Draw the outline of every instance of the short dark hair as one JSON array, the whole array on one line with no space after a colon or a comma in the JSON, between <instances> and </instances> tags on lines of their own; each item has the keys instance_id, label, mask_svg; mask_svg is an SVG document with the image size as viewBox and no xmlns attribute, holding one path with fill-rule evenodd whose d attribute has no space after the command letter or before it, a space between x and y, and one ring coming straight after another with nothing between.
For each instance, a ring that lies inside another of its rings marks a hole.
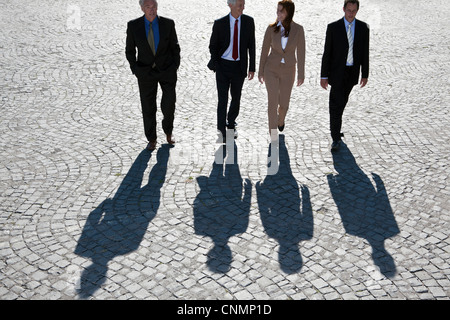
<instances>
[{"instance_id":1,"label":"short dark hair","mask_svg":"<svg viewBox=\"0 0 450 320\"><path fill-rule=\"evenodd\" d=\"M359 6L360 6L359 0L345 0L344 4L344 8L346 8L347 4L350 3L355 4L357 5L357 9L359 10Z\"/></svg>"}]
</instances>

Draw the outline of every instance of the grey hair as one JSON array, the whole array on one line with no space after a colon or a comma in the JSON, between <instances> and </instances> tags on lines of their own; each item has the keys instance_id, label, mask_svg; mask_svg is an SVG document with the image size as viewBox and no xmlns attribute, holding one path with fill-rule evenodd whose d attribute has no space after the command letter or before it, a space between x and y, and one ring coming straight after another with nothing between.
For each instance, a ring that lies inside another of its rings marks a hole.
<instances>
[{"instance_id":1,"label":"grey hair","mask_svg":"<svg viewBox=\"0 0 450 320\"><path fill-rule=\"evenodd\" d=\"M237 0L227 0L227 4L230 5L235 5Z\"/></svg>"},{"instance_id":2,"label":"grey hair","mask_svg":"<svg viewBox=\"0 0 450 320\"><path fill-rule=\"evenodd\" d=\"M140 7L141 6L143 6L146 0L139 0ZM158 7L158 1L157 0L153 0L156 4Z\"/></svg>"}]
</instances>

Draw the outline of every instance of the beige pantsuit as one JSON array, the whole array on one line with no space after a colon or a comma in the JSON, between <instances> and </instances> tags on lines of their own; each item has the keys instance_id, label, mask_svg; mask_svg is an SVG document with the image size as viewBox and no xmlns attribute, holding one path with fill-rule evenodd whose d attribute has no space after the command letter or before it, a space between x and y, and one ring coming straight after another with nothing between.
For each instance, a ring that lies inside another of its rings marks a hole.
<instances>
[{"instance_id":1,"label":"beige pantsuit","mask_svg":"<svg viewBox=\"0 0 450 320\"><path fill-rule=\"evenodd\" d=\"M297 80L304 80L305 74L305 41L304 30L302 26L292 21L290 33L284 51L282 45L281 32L274 33L275 28L270 25L267 29L264 38L261 54L259 70L259 77L263 77L265 82L268 94L268 110L269 130L277 129L278 126L284 125L285 118L289 108L291 93L295 80L296 64L297 66Z\"/></svg>"}]
</instances>

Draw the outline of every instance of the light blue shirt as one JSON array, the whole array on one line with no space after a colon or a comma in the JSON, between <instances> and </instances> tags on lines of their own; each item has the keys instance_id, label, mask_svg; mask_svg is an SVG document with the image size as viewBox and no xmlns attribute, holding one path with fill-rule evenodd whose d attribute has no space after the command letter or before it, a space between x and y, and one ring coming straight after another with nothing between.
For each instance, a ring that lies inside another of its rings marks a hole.
<instances>
[{"instance_id":1,"label":"light blue shirt","mask_svg":"<svg viewBox=\"0 0 450 320\"><path fill-rule=\"evenodd\" d=\"M152 28L154 37L155 47L155 51L157 50L159 43L160 39L159 28L159 20L157 16L152 23ZM150 21L147 20L144 15L145 23L146 35L148 39L148 35L150 28Z\"/></svg>"},{"instance_id":2,"label":"light blue shirt","mask_svg":"<svg viewBox=\"0 0 450 320\"><path fill-rule=\"evenodd\" d=\"M351 27L351 30L353 39L355 39L355 22L357 21L353 20ZM347 32L349 24L350 26L350 22L348 22L344 17L345 28L346 34ZM353 66L353 64L348 64L347 62L347 66Z\"/></svg>"}]
</instances>

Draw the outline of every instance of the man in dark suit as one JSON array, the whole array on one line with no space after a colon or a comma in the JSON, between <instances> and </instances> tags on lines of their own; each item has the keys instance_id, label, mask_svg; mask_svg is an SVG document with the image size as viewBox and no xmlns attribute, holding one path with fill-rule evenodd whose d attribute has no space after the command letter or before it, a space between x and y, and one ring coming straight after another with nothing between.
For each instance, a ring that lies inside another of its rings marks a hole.
<instances>
[{"instance_id":1,"label":"man in dark suit","mask_svg":"<svg viewBox=\"0 0 450 320\"><path fill-rule=\"evenodd\" d=\"M363 87L368 83L369 69L369 28L367 24L355 18L359 8L359 0L345 0L343 9L345 14L344 18L328 25L321 70L321 86L326 90L330 84L331 86L329 106L330 118L330 129L333 142L331 147L332 151L338 150L341 142L342 133L341 132L343 113L353 87L358 84L359 77L361 72L361 87Z\"/></svg>"},{"instance_id":2,"label":"man in dark suit","mask_svg":"<svg viewBox=\"0 0 450 320\"><path fill-rule=\"evenodd\" d=\"M256 67L255 64L255 28L254 19L246 15L242 15L245 7L245 0L227 0L230 10L230 14L214 22L209 48L212 57L207 66L216 73L216 81L218 93L217 128L221 134L221 138L225 143L226 135L226 128L234 131L236 138L236 119L239 115L240 107L241 94L244 81L247 76L249 80L253 79ZM229 110L227 114L228 96L228 92L231 92L231 101Z\"/></svg>"},{"instance_id":3,"label":"man in dark suit","mask_svg":"<svg viewBox=\"0 0 450 320\"><path fill-rule=\"evenodd\" d=\"M158 4L156 0L140 0L139 3L145 15L128 23L126 43L126 57L130 64L130 68L138 80L143 115L145 134L148 141L147 149L154 150L157 142L156 123L156 116L157 106L156 102L158 82L162 90L161 108L163 116L162 126L169 144L174 144L173 134L173 127L176 97L177 70L180 64L180 51L174 21L157 15Z\"/></svg>"}]
</instances>

